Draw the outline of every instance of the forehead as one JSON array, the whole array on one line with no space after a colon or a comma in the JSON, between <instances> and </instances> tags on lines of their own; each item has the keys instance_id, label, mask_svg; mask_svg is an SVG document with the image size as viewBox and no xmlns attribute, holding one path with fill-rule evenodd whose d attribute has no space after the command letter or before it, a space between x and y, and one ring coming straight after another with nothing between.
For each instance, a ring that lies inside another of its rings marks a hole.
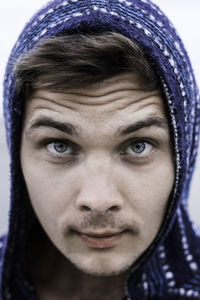
<instances>
[{"instance_id":1,"label":"forehead","mask_svg":"<svg viewBox=\"0 0 200 300\"><path fill-rule=\"evenodd\" d=\"M75 89L60 93L45 91L38 91L26 102L25 117L25 123L29 122L30 123L39 116L42 117L50 116L62 121L68 121L77 123L81 123L87 127L88 123L95 126L105 126L110 123L118 125L122 125L126 122L141 120L148 117L155 116L166 118L166 114L164 104L164 100L159 90L151 91L145 91L141 89L142 84L139 80L138 75L127 73L106 80L102 82L88 87Z\"/></svg>"}]
</instances>

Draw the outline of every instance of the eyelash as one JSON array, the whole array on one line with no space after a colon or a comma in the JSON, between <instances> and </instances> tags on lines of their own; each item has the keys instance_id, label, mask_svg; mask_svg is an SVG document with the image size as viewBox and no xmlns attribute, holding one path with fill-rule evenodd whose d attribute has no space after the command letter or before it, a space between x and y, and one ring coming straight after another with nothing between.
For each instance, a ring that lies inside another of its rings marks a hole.
<instances>
[{"instance_id":1,"label":"eyelash","mask_svg":"<svg viewBox=\"0 0 200 300\"><path fill-rule=\"evenodd\" d=\"M144 159L150 156L152 153L153 148L155 148L155 143L144 138L142 139L134 139L126 141L126 144L123 143L123 145L119 146L119 149L120 155L125 156L141 159L143 158ZM66 140L59 140L53 139L55 140L49 140L45 142L45 146L47 151L54 156L58 158L69 157L73 157L79 154L80 150L80 147L74 143L71 142ZM144 151L142 151L142 153L138 153L140 152L134 154L134 150L132 153L128 153L131 147L135 146L138 144L143 144L144 146ZM68 148L69 146L70 153L68 154L64 153L67 149L65 151L61 152L56 152L55 145L56 144L60 144L68 146L66 147ZM150 149L147 154L143 154L143 153L148 146ZM50 150L55 150L55 154L54 152ZM49 147L50 149L47 148Z\"/></svg>"},{"instance_id":2,"label":"eyelash","mask_svg":"<svg viewBox=\"0 0 200 300\"><path fill-rule=\"evenodd\" d=\"M80 148L79 146L74 143L70 142L71 141L60 140L55 139L53 140L49 140L44 143L44 145L46 148L46 150L54 156L61 158L65 156L71 157L79 154ZM55 144L60 144L58 143L65 145L70 148L70 152L72 153L66 155L65 152L63 155L61 151L60 154L58 151L56 154ZM48 147L51 146L52 144L55 151L55 153L52 152L48 150Z\"/></svg>"},{"instance_id":3,"label":"eyelash","mask_svg":"<svg viewBox=\"0 0 200 300\"><path fill-rule=\"evenodd\" d=\"M127 141L126 147L125 145L120 153L122 155L133 156L142 159L140 158L144 158L149 157L152 152L153 148L155 148L155 145L151 142L145 139L133 139L135 140ZM143 144L144 148L144 150L140 153L141 152L135 153L137 152L132 151L132 153L128 153L128 150L133 147L140 144ZM147 154L144 154L145 149L147 148L150 147L150 149Z\"/></svg>"}]
</instances>

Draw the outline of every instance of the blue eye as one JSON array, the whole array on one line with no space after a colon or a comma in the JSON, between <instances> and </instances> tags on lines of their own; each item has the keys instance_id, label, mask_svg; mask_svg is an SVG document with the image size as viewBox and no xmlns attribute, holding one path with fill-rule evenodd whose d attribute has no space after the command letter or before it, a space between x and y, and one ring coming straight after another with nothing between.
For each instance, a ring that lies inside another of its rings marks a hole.
<instances>
[{"instance_id":1,"label":"blue eye","mask_svg":"<svg viewBox=\"0 0 200 300\"><path fill-rule=\"evenodd\" d=\"M61 142L56 142L58 143L54 143L54 145L53 145L56 152L60 153L64 153L69 147L69 145L65 143Z\"/></svg>"},{"instance_id":2,"label":"blue eye","mask_svg":"<svg viewBox=\"0 0 200 300\"><path fill-rule=\"evenodd\" d=\"M143 142L137 142L139 143L135 143L131 145L131 150L136 153L139 154L143 153L146 147L145 143Z\"/></svg>"},{"instance_id":3,"label":"blue eye","mask_svg":"<svg viewBox=\"0 0 200 300\"><path fill-rule=\"evenodd\" d=\"M144 156L148 155L152 150L153 146L151 143L144 141L135 141L128 145L129 146L125 149L124 153L129 155Z\"/></svg>"},{"instance_id":4,"label":"blue eye","mask_svg":"<svg viewBox=\"0 0 200 300\"><path fill-rule=\"evenodd\" d=\"M48 151L49 152L55 155L76 155L78 150L76 146L68 142L61 141L57 141L55 142L48 143L46 147Z\"/></svg>"}]
</instances>

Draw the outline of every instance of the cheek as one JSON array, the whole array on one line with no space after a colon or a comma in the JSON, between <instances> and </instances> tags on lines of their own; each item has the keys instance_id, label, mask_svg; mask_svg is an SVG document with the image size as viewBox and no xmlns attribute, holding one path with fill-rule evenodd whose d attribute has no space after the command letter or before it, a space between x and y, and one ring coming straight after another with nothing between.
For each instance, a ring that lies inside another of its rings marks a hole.
<instances>
[{"instance_id":1,"label":"cheek","mask_svg":"<svg viewBox=\"0 0 200 300\"><path fill-rule=\"evenodd\" d=\"M173 188L174 180L174 169L173 162L170 155L168 157L167 154L164 158L157 163L140 168L127 170L121 170L120 175L121 181L118 182L118 186L122 193L124 198L126 198L129 203L134 211L138 213L145 223L150 220L158 220L160 223L164 214L169 197Z\"/></svg>"},{"instance_id":2,"label":"cheek","mask_svg":"<svg viewBox=\"0 0 200 300\"><path fill-rule=\"evenodd\" d=\"M76 171L72 172L62 171L58 168L52 168L47 164L42 162L38 163L35 159L27 158L25 155L22 161L22 167L25 180L32 205L38 218L45 228L51 228L51 232L55 227L57 222L62 216L66 210L71 210L76 193L77 187L75 178L76 176Z\"/></svg>"}]
</instances>

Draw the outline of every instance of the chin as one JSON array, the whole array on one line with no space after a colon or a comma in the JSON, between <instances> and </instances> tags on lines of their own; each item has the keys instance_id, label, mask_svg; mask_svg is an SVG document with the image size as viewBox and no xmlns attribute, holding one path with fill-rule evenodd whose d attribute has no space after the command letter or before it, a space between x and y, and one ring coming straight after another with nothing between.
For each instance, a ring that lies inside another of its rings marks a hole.
<instances>
[{"instance_id":1,"label":"chin","mask_svg":"<svg viewBox=\"0 0 200 300\"><path fill-rule=\"evenodd\" d=\"M97 277L111 277L119 275L123 273L128 270L130 266L127 266L121 269L103 269L102 267L100 268L91 268L83 267L79 265L79 266L76 265L77 268L84 273L90 276Z\"/></svg>"},{"instance_id":2,"label":"chin","mask_svg":"<svg viewBox=\"0 0 200 300\"><path fill-rule=\"evenodd\" d=\"M87 257L88 258L82 258L82 259L75 257L68 257L68 260L78 269L84 273L91 276L96 277L110 277L119 275L125 272L130 268L134 261L133 259L128 259L130 260L115 257L115 255L114 254L112 258L108 257L92 259Z\"/></svg>"},{"instance_id":3,"label":"chin","mask_svg":"<svg viewBox=\"0 0 200 300\"><path fill-rule=\"evenodd\" d=\"M124 273L128 270L130 266L129 266L125 268L120 270L95 270L85 269L81 269L79 270L90 276L95 277L112 277L117 276Z\"/></svg>"}]
</instances>

